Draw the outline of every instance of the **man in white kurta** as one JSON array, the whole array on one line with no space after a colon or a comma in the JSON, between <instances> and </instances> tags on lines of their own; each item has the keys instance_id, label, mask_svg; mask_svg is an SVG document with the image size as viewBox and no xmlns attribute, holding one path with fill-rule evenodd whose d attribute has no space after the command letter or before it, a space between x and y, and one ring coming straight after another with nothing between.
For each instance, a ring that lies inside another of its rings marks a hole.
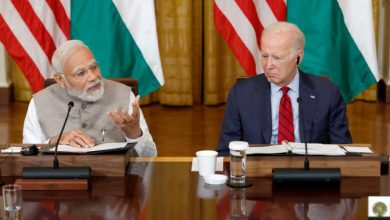
<instances>
[{"instance_id":1,"label":"man in white kurta","mask_svg":"<svg viewBox=\"0 0 390 220\"><path fill-rule=\"evenodd\" d=\"M53 53L52 62L54 72L54 78L57 83L46 88L35 94L30 102L23 129L23 143L42 143L55 144L56 142L68 109L68 103L73 100L74 106L71 111L63 134L60 140L60 144L66 144L77 147L92 147L98 144L112 142L137 142L135 149L140 156L153 156L157 155L156 147L139 105L139 96L135 97L131 90L128 86L102 78L100 70L92 53L83 42L76 40L69 40L62 45Z\"/></svg>"}]
</instances>

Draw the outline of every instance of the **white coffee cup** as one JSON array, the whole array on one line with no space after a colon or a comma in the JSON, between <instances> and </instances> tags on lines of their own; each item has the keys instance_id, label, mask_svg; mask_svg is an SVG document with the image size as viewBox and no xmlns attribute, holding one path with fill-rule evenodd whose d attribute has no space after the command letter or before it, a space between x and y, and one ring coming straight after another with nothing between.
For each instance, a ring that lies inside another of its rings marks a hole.
<instances>
[{"instance_id":1,"label":"white coffee cup","mask_svg":"<svg viewBox=\"0 0 390 220\"><path fill-rule=\"evenodd\" d=\"M216 164L217 154L219 154L215 151L209 150L204 150L196 152L199 175L204 176L212 174L214 174L216 169Z\"/></svg>"}]
</instances>

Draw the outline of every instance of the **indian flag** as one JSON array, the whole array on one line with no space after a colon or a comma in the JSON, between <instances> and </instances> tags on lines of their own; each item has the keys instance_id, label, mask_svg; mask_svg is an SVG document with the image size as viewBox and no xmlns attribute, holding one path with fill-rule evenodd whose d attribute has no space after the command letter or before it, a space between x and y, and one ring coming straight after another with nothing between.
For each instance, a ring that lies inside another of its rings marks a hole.
<instances>
[{"instance_id":1,"label":"indian flag","mask_svg":"<svg viewBox=\"0 0 390 220\"><path fill-rule=\"evenodd\" d=\"M139 82L139 92L142 97L155 90L164 84L164 80L162 70L159 52L155 18L154 0L111 0L72 0L71 9L71 38L83 40L92 50L104 76L113 78L128 77L137 78Z\"/></svg>"},{"instance_id":2,"label":"indian flag","mask_svg":"<svg viewBox=\"0 0 390 220\"><path fill-rule=\"evenodd\" d=\"M6 0L0 0L0 40L10 55L18 65L28 80L34 92L38 91L43 88L43 80L52 77L53 72L50 62L52 55L56 48L68 39L79 39L85 42L91 49L100 65L103 76L112 78L127 77L137 78L139 82L139 93L143 97L163 85L164 81L159 52L155 18L154 0L145 0L141 1L133 0L33 0L24 1Z\"/></svg>"},{"instance_id":3,"label":"indian flag","mask_svg":"<svg viewBox=\"0 0 390 220\"><path fill-rule=\"evenodd\" d=\"M306 37L306 43L303 61L301 68L305 71L315 74L329 76L330 80L338 85L345 100L349 101L362 92L377 82L379 78L373 22L372 4L371 0L288 0L287 9L287 21L294 23L301 28Z\"/></svg>"}]
</instances>

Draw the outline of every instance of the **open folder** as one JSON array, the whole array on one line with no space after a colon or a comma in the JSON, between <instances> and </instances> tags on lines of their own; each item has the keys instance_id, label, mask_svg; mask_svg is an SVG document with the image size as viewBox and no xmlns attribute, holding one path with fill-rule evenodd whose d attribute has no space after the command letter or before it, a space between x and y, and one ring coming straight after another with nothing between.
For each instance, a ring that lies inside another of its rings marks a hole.
<instances>
[{"instance_id":1,"label":"open folder","mask_svg":"<svg viewBox=\"0 0 390 220\"><path fill-rule=\"evenodd\" d=\"M246 154L249 155L278 155L282 154L299 155L305 155L305 143L288 143L290 144L277 145L258 147L251 147L247 149ZM311 144L307 144L308 150L308 155L329 156L340 156L351 155L351 151L349 151L349 147L345 147L337 145L331 144L315 144L309 143ZM362 149L361 153L371 153L373 152L366 147L358 147ZM358 151L354 153L359 153Z\"/></svg>"},{"instance_id":2,"label":"open folder","mask_svg":"<svg viewBox=\"0 0 390 220\"><path fill-rule=\"evenodd\" d=\"M57 152L59 153L74 154L92 154L113 153L125 153L129 150L134 147L136 143L117 142L119 143L106 143L97 145L93 147L87 148L74 147L67 145L58 145L58 149ZM55 146L51 146L40 149L40 152L47 153L54 153L55 151Z\"/></svg>"}]
</instances>

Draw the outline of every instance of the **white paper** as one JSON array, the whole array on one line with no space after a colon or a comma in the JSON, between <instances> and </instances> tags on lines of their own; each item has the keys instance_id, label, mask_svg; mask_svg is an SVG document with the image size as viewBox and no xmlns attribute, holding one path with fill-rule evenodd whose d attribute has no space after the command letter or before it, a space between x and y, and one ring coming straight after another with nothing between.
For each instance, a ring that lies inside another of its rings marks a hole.
<instances>
[{"instance_id":1,"label":"white paper","mask_svg":"<svg viewBox=\"0 0 390 220\"><path fill-rule=\"evenodd\" d=\"M345 150L349 152L358 153L373 153L373 152L369 147L365 147L361 146L363 147L349 146L344 146Z\"/></svg>"},{"instance_id":2,"label":"white paper","mask_svg":"<svg viewBox=\"0 0 390 220\"><path fill-rule=\"evenodd\" d=\"M247 155L256 154L281 154L290 152L293 154L305 155L305 144L303 143L288 143L290 144L276 145L261 147L250 147L246 152ZM308 155L313 155L336 156L340 156L345 155L345 151L337 145L323 144L307 144L308 150Z\"/></svg>"},{"instance_id":3,"label":"white paper","mask_svg":"<svg viewBox=\"0 0 390 220\"><path fill-rule=\"evenodd\" d=\"M12 146L5 149L3 149L2 148L1 153L20 153L20 152L22 148L23 147L18 147Z\"/></svg>"},{"instance_id":4,"label":"white paper","mask_svg":"<svg viewBox=\"0 0 390 220\"><path fill-rule=\"evenodd\" d=\"M223 171L223 157L217 157L216 171ZM193 156L192 161L191 171L196 171L197 173L198 169L197 158Z\"/></svg>"},{"instance_id":5,"label":"white paper","mask_svg":"<svg viewBox=\"0 0 390 220\"><path fill-rule=\"evenodd\" d=\"M95 147L85 148L75 147L68 145L58 145L58 152L80 153L86 153L90 152L107 150L114 149L118 149L123 148L128 144L125 142L120 142L116 143L106 143L94 146ZM54 147L49 150L52 152L56 151L55 150L55 148Z\"/></svg>"}]
</instances>

